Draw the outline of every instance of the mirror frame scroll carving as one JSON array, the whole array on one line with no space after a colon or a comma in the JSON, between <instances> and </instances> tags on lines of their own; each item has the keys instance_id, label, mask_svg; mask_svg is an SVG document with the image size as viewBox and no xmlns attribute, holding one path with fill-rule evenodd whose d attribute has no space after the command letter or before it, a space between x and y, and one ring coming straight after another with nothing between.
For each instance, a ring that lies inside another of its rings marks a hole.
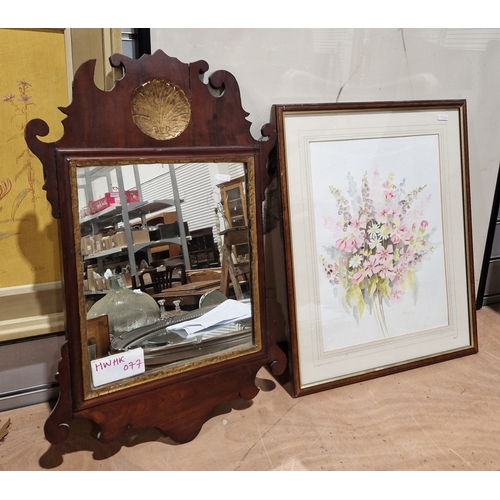
<instances>
[{"instance_id":1,"label":"mirror frame scroll carving","mask_svg":"<svg viewBox=\"0 0 500 500\"><path fill-rule=\"evenodd\" d=\"M42 140L48 133L48 126L41 118L30 121L25 130L26 143L43 164L47 196L54 217L60 221L65 299L66 341L62 349L58 376L60 397L45 426L45 437L52 443L61 443L68 435L68 420L80 418L91 420L100 426L100 441L109 442L120 437L127 428L157 427L179 444L192 440L199 432L216 405L239 398L253 399L258 392L255 382L256 372L267 364L275 375L282 374L286 365L286 358L274 339L272 315L267 306L264 280L263 223L262 209L269 180L266 168L267 158L276 141L276 131L270 123L262 127L260 141L252 137L247 112L242 108L238 82L228 71L215 71L204 84L203 78L209 67L205 60L186 64L157 50L153 55L134 60L120 54L110 57L111 66L122 70L123 76L109 92L98 89L93 82L95 59L82 64L74 76L72 103L60 110L68 116L63 120L64 134L58 141L47 143ZM136 163L199 161L220 162L224 160L246 163L249 185L249 203L254 215L250 223L254 331L258 329L253 348L231 355L211 358L209 363L195 363L187 369L164 370L117 384L117 390L91 388L84 368L86 361L83 345L85 317L81 281L81 260L77 246L78 220L75 180L77 167L89 165L118 165ZM143 118L149 125L139 127L131 105L134 93L145 84L158 81L167 83L174 92L158 90L160 104L145 107L155 116ZM180 104L174 99L181 91L183 96Z\"/></svg>"}]
</instances>

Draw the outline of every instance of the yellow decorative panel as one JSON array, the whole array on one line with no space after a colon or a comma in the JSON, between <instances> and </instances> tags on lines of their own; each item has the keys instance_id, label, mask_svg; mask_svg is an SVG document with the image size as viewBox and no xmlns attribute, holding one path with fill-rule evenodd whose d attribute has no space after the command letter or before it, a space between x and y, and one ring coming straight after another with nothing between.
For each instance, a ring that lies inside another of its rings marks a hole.
<instances>
[{"instance_id":1,"label":"yellow decorative panel","mask_svg":"<svg viewBox=\"0 0 500 500\"><path fill-rule=\"evenodd\" d=\"M60 281L60 253L57 221L52 218L50 206L43 190L43 173L41 163L29 150L24 139L24 129L28 121L41 116L49 124L50 134L42 140L52 142L60 138L64 131L61 122L65 115L56 108L68 105L67 72L65 37L63 30L0 29L0 246L1 250L0 269L0 288Z\"/></svg>"}]
</instances>

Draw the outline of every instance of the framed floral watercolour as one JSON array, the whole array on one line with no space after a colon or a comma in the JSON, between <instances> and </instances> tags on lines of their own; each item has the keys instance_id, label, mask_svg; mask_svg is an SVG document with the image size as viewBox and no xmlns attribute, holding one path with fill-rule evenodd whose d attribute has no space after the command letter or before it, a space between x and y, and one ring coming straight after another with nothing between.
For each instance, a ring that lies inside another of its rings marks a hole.
<instances>
[{"instance_id":1,"label":"framed floral watercolour","mask_svg":"<svg viewBox=\"0 0 500 500\"><path fill-rule=\"evenodd\" d=\"M466 102L462 100L426 101L306 105L278 105L274 106L279 140L279 161L289 313L291 371L294 395L298 396L475 353L477 348L468 171Z\"/></svg>"}]
</instances>

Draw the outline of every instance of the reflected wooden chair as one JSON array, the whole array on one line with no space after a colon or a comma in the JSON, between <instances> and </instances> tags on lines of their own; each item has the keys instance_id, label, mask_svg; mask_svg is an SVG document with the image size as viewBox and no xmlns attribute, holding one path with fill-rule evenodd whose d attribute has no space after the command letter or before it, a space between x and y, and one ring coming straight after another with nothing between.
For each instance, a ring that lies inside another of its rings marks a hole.
<instances>
[{"instance_id":1,"label":"reflected wooden chair","mask_svg":"<svg viewBox=\"0 0 500 500\"><path fill-rule=\"evenodd\" d=\"M179 263L172 265L167 265L156 268L146 268L138 273L138 277L141 291L147 293L156 294L161 292L162 290L170 288L176 283L183 284L187 284L187 278L184 264ZM150 277L147 282L146 277Z\"/></svg>"},{"instance_id":2,"label":"reflected wooden chair","mask_svg":"<svg viewBox=\"0 0 500 500\"><path fill-rule=\"evenodd\" d=\"M221 292L228 297L230 282L232 286L237 300L243 299L244 297L239 277L244 276L244 280L249 281L247 276L250 272L250 263L248 254L243 256L236 251L237 247L244 247L248 248L248 228L244 226L240 227L229 228L220 232L223 237L222 253Z\"/></svg>"}]
</instances>

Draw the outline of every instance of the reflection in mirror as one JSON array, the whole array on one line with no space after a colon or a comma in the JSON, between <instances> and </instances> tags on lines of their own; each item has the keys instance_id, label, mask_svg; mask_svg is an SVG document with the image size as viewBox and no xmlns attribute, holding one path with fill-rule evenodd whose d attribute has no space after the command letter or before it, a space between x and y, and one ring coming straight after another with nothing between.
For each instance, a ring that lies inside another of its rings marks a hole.
<instances>
[{"instance_id":1,"label":"reflection in mirror","mask_svg":"<svg viewBox=\"0 0 500 500\"><path fill-rule=\"evenodd\" d=\"M76 166L80 234L75 236L81 241L81 289L85 308L82 345L84 376L91 396L117 389L115 381L124 380L123 387L139 383L134 376L141 374L140 380L163 376L251 352L260 342L259 332L254 332L251 269L251 237L248 223L252 208L247 203L246 169L244 163L154 163L150 164L102 166ZM116 373L113 367L125 363L131 368ZM109 363L109 376L102 375Z\"/></svg>"}]
</instances>

